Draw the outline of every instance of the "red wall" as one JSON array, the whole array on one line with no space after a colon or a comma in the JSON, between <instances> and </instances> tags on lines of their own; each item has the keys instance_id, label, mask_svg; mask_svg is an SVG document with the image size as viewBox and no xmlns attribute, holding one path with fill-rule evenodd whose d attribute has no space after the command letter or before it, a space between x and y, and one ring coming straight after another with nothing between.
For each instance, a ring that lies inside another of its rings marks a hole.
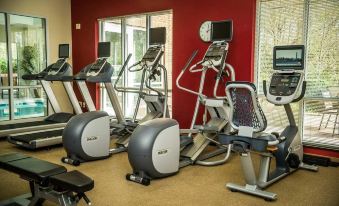
<instances>
[{"instance_id":1,"label":"red wall","mask_svg":"<svg viewBox=\"0 0 339 206\"><path fill-rule=\"evenodd\" d=\"M207 20L216 20L233 19L234 29L233 39L230 45L230 50L228 56L228 62L233 65L236 71L236 80L253 81L253 73L255 18L255 12L256 0L216 0L212 1L200 0L163 0L159 1L141 0L131 0L117 1L97 0L95 1L71 0L72 24L72 38L73 66L76 73L86 65L94 61L96 57L96 45L98 41L98 32L97 19L102 18L157 11L173 9L173 118L179 121L181 127L188 127L192 117L196 97L178 89L175 85L175 81L177 76L191 54L195 49L199 49L199 54L196 58L196 61L201 58L208 45L199 39L198 32L201 23ZM193 89L197 89L199 77L187 75L183 79L184 85ZM100 99L98 91L95 85L90 85L91 96L96 99L97 108L100 104ZM213 84L209 79L214 80L215 77L208 75L206 88L207 92L212 90ZM75 30L75 23L81 23L81 30ZM224 93L221 86L220 94Z\"/></svg>"}]
</instances>

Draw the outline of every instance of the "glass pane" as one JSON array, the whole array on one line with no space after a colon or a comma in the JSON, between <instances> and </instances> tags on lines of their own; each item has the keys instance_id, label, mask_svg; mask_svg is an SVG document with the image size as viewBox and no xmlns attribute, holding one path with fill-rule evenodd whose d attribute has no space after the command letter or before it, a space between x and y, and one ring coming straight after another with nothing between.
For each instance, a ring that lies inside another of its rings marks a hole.
<instances>
[{"instance_id":1,"label":"glass pane","mask_svg":"<svg viewBox=\"0 0 339 206\"><path fill-rule=\"evenodd\" d=\"M115 20L109 20L102 22L102 33L103 31L102 37L102 41L107 42L111 42L111 56L108 60L113 66L115 70L114 69L113 79L115 79L123 62L122 61L122 44L121 40L122 36L121 31L121 22L120 18Z\"/></svg>"},{"instance_id":2,"label":"glass pane","mask_svg":"<svg viewBox=\"0 0 339 206\"><path fill-rule=\"evenodd\" d=\"M121 19L115 19L113 20L108 20L102 21L101 41L108 42L106 41L111 42L111 57L107 59L112 65L114 69L114 72L112 78L112 80L113 84L116 80L119 72L123 63L122 54L122 44L121 23ZM102 98L101 107L104 111L108 112L109 115L114 116L115 116L115 112L114 111L111 103L107 95L106 89L102 88ZM121 103L123 102L123 98L122 94L118 93L118 97L120 105L124 105ZM124 79L123 76L118 85L122 87L121 82L122 84Z\"/></svg>"},{"instance_id":3,"label":"glass pane","mask_svg":"<svg viewBox=\"0 0 339 206\"><path fill-rule=\"evenodd\" d=\"M9 90L7 89L0 89L0 121L7 120L9 120L10 115L9 104Z\"/></svg>"},{"instance_id":4,"label":"glass pane","mask_svg":"<svg viewBox=\"0 0 339 206\"><path fill-rule=\"evenodd\" d=\"M101 110L105 111L111 116L115 116L115 112L114 111L106 90L103 86L101 89L101 100L102 98L101 106ZM122 105L123 105L122 103L123 97L122 93L118 92L117 94L118 96L119 104Z\"/></svg>"},{"instance_id":5,"label":"glass pane","mask_svg":"<svg viewBox=\"0 0 339 206\"><path fill-rule=\"evenodd\" d=\"M5 86L9 86L8 71L8 66L7 68L8 63L7 56L7 47L6 34L5 15L2 13L0 13L0 87Z\"/></svg>"},{"instance_id":6,"label":"glass pane","mask_svg":"<svg viewBox=\"0 0 339 206\"><path fill-rule=\"evenodd\" d=\"M14 109L14 119L33 117L42 116L46 115L47 107L45 96L42 89L30 88L19 89L15 86L30 86L39 84L39 81L28 81L21 78L23 74L31 74L38 73L46 67L45 20L40 18L31 17L15 15L9 15L10 21L10 34L12 58L13 79ZM40 105L35 109L31 109L32 105Z\"/></svg>"},{"instance_id":7,"label":"glass pane","mask_svg":"<svg viewBox=\"0 0 339 206\"><path fill-rule=\"evenodd\" d=\"M147 46L146 41L146 16L142 14L142 16L126 18L126 37L125 35L126 43L126 54L133 53L129 63L131 65L137 61L141 60L141 59L146 51ZM126 96L125 109L125 113L126 117L133 117L134 112L137 101L137 95L135 94L127 93ZM129 72L126 77L126 87L135 87L139 89L142 75L142 72ZM141 118L145 115L147 110L146 105L143 101L141 101L137 118Z\"/></svg>"},{"instance_id":8,"label":"glass pane","mask_svg":"<svg viewBox=\"0 0 339 206\"><path fill-rule=\"evenodd\" d=\"M260 12L259 16L260 26L258 40L259 42L258 47L259 51L258 56L257 70L258 74L257 80L259 93L263 95L262 84L263 80L268 80L273 71L272 70L273 47L277 45L302 44L303 40L303 33L304 0L291 0L288 4L284 1L278 0L267 1L262 0L260 3Z\"/></svg>"},{"instance_id":9,"label":"glass pane","mask_svg":"<svg viewBox=\"0 0 339 206\"><path fill-rule=\"evenodd\" d=\"M305 101L305 105L304 128L304 140L315 138L327 138L325 139L333 138L339 138L339 99L335 100L311 100Z\"/></svg>"},{"instance_id":10,"label":"glass pane","mask_svg":"<svg viewBox=\"0 0 339 206\"><path fill-rule=\"evenodd\" d=\"M307 85L307 97L323 97L323 92L326 92L328 86L339 86L339 52L338 48L339 26L339 20L338 16L339 10L339 1L334 1L324 0L322 1L311 1L309 7L308 30L308 42L307 49L308 53L307 58L307 71L306 75Z\"/></svg>"},{"instance_id":11,"label":"glass pane","mask_svg":"<svg viewBox=\"0 0 339 206\"><path fill-rule=\"evenodd\" d=\"M265 97L260 97L259 100L260 105L262 108L267 120L268 125L266 130L264 131L269 133L274 132L282 132L289 123L288 120L285 110L283 106L276 106L268 102ZM299 125L299 103L293 103L291 105L295 120L297 125Z\"/></svg>"},{"instance_id":12,"label":"glass pane","mask_svg":"<svg viewBox=\"0 0 339 206\"><path fill-rule=\"evenodd\" d=\"M170 13L158 14L157 16L157 14L150 16L150 20L151 28L158 27L165 27L166 29L166 40L164 52L164 55L161 62L165 67L167 70L167 75L168 89L172 91L172 41L173 43L172 34L172 17L172 12L168 12ZM164 79L160 79L157 75L157 81L152 84L155 88L156 86L160 87L163 87L163 83ZM170 114L173 114L171 113L172 103L172 99L170 94L169 93L168 100L168 105L170 110Z\"/></svg>"},{"instance_id":13,"label":"glass pane","mask_svg":"<svg viewBox=\"0 0 339 206\"><path fill-rule=\"evenodd\" d=\"M26 118L44 116L47 112L47 105L45 93L44 93L42 88L41 88L29 87L31 88L17 89L13 89L14 101L14 113L15 119Z\"/></svg>"},{"instance_id":14,"label":"glass pane","mask_svg":"<svg viewBox=\"0 0 339 206\"><path fill-rule=\"evenodd\" d=\"M273 72L272 64L273 60L273 47L279 45L302 44L304 32L303 33L304 1L302 0L291 0L287 5L285 1L275 0L270 1L260 0L260 6L259 21L260 21L258 41L258 50L256 70L257 72L257 86L259 94L263 94L263 80L270 81L270 77ZM283 106L275 106L267 101L266 98L260 98L260 101L268 122L267 132L281 132L288 124L288 120ZM299 122L299 114L300 103L291 104L294 115L297 125Z\"/></svg>"}]
</instances>

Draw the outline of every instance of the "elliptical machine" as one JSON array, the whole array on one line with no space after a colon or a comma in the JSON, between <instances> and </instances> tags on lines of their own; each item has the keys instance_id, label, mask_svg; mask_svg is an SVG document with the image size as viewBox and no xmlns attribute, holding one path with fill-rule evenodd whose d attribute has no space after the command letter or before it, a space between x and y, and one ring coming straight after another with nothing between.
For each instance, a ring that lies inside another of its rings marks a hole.
<instances>
[{"instance_id":1,"label":"elliptical machine","mask_svg":"<svg viewBox=\"0 0 339 206\"><path fill-rule=\"evenodd\" d=\"M301 138L298 134L298 127L296 124L290 104L292 102L298 102L303 98L306 88L306 81L303 81L304 75L303 71L304 67L304 45L297 45L295 46L278 46L274 47L274 52L273 64L276 71L272 76L268 91L266 88L266 83L264 80L264 93L270 103L279 106L283 106L288 117L289 125L285 128L281 134L275 133L270 134L262 132L267 128L266 118L259 104L256 89L254 83L244 82L228 82L226 86L226 92L231 108L231 113L230 118L233 129L237 131L237 136L221 134L219 136L219 141L223 144L233 144L233 150L239 153L246 182L246 186L240 186L229 182L226 187L233 191L238 191L261 197L268 201L277 199L277 194L261 190L300 168L316 171L319 169L315 166L308 165L302 162L303 158L303 148ZM259 152L261 159L258 179L256 176L251 158L251 151ZM272 157L275 157L276 162L274 170L270 172L270 165Z\"/></svg>"},{"instance_id":2,"label":"elliptical machine","mask_svg":"<svg viewBox=\"0 0 339 206\"><path fill-rule=\"evenodd\" d=\"M201 78L198 92L191 90L180 85L180 79L188 68L196 55L197 51L194 52L177 78L177 84L178 88L198 96L192 122L190 129L186 129L180 130L178 122L172 119L166 118L155 119L142 123L135 129L130 138L128 153L129 161L133 169L133 174L126 174L126 179L135 182L145 185L149 185L151 179L160 178L172 175L178 172L180 168L193 164L197 164L207 166L219 165L225 163L229 158L231 150L231 144L226 147L221 145L215 140L216 134L223 132L227 132L228 117L227 104L224 97L217 96L217 90L220 80L229 76L234 81L235 76L233 67L225 62L228 50L228 43L231 39L232 24L230 20L221 22L212 22L212 33L220 38L213 38L208 41L213 41L208 48L203 59L189 68L190 73L201 72ZM207 71L212 71L217 73L214 88L214 98L209 98L203 94L203 90ZM200 104L205 107L204 124L200 126L195 125ZM212 152L204 153L205 149L212 143L216 144L216 148ZM224 157L220 160L208 161L206 160L226 152ZM189 136L180 136L180 133L189 133ZM207 111L211 119L207 122Z\"/></svg>"},{"instance_id":3,"label":"elliptical machine","mask_svg":"<svg viewBox=\"0 0 339 206\"><path fill-rule=\"evenodd\" d=\"M112 154L118 153L127 150L124 148L110 148L111 132L111 128L109 115L103 111L91 111L76 116L70 119L63 132L62 137L63 145L67 153L67 157L63 157L60 161L77 166L82 162L83 162L107 158ZM115 112L118 123L123 124L125 121L118 99L117 95L114 90L111 82L111 78L114 70L112 65L106 60L110 55L110 42L99 42L98 47L98 59L93 63L85 67L79 74L74 77L74 79L84 81L95 83L102 83L104 84ZM126 67L127 63L122 66ZM93 106L92 109L96 109Z\"/></svg>"},{"instance_id":4,"label":"elliptical machine","mask_svg":"<svg viewBox=\"0 0 339 206\"><path fill-rule=\"evenodd\" d=\"M116 115L118 123L111 123L108 114L103 111L94 111L82 114L72 118L65 128L63 134L63 139L64 147L67 153L67 157L61 158L62 162L78 166L82 162L90 161L107 158L113 154L123 152L127 150L130 134L138 124L135 120L131 121L126 120L124 116L115 91L111 82L111 77L113 73L113 66L106 60L110 55L110 46L109 42L100 42L98 48L98 58L95 63L89 65L80 73L76 79L86 79L86 81L96 83L104 83L107 92ZM156 45L149 48L141 61L131 66L129 70L141 64L141 68L134 69L138 71L143 71L143 75L141 88L138 92L139 98L143 98L152 105L151 112L143 119L145 121L150 118L162 117L162 114L168 114L167 103L167 75L166 68L159 63L163 53L161 45ZM146 94L143 89L144 84L153 91L157 91L150 86L150 82L157 75L161 75L161 70L163 71L165 79L164 95L159 90L157 95ZM150 33L152 42L159 43L164 42L165 31L164 28L153 28ZM114 86L117 91L126 91L116 86L121 77L125 70L131 57L130 53L121 69ZM110 148L111 135L115 135L118 137L116 143L116 148Z\"/></svg>"},{"instance_id":5,"label":"elliptical machine","mask_svg":"<svg viewBox=\"0 0 339 206\"><path fill-rule=\"evenodd\" d=\"M117 144L126 148L128 147L129 138L134 129L141 123L152 119L165 117L169 117L169 113L167 101L168 97L168 89L167 70L161 63L161 59L164 53L164 45L166 41L166 28L164 27L150 28L149 47L141 60L128 67L122 67L114 84L114 88L117 92L128 93L134 93L138 95L136 105L132 119L124 121L123 129L117 130L116 132L113 130L114 135L118 136ZM126 68L129 73L137 72L141 72L141 78L139 90L123 87L119 87L118 85L122 77L126 72ZM146 104L148 111L142 119L137 120L137 115L139 111L141 100L143 100ZM164 84L163 88L156 88L152 86L152 82L162 75L163 77ZM129 57L124 64L128 64ZM144 87L148 90L147 92Z\"/></svg>"}]
</instances>

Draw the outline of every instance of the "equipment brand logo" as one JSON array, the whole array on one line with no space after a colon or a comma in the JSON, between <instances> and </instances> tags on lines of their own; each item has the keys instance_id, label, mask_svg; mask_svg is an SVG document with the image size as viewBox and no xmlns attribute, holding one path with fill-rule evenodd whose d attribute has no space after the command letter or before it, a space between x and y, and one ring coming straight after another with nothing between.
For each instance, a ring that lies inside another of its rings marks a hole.
<instances>
[{"instance_id":1,"label":"equipment brand logo","mask_svg":"<svg viewBox=\"0 0 339 206\"><path fill-rule=\"evenodd\" d=\"M163 149L158 151L158 155L163 155L168 153L168 149Z\"/></svg>"},{"instance_id":2,"label":"equipment brand logo","mask_svg":"<svg viewBox=\"0 0 339 206\"><path fill-rule=\"evenodd\" d=\"M98 137L94 136L90 136L92 137L87 137L87 141L93 141L98 139Z\"/></svg>"}]
</instances>

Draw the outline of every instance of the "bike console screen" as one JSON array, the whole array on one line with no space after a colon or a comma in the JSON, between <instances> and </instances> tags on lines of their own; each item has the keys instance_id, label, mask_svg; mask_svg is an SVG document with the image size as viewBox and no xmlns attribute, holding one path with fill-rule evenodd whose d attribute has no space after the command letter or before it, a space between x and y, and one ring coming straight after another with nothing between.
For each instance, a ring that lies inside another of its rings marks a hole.
<instances>
[{"instance_id":1,"label":"bike console screen","mask_svg":"<svg viewBox=\"0 0 339 206\"><path fill-rule=\"evenodd\" d=\"M302 45L295 45L291 46L278 46L274 47L273 56L273 68L276 70L303 70L304 66L304 46Z\"/></svg>"}]
</instances>

